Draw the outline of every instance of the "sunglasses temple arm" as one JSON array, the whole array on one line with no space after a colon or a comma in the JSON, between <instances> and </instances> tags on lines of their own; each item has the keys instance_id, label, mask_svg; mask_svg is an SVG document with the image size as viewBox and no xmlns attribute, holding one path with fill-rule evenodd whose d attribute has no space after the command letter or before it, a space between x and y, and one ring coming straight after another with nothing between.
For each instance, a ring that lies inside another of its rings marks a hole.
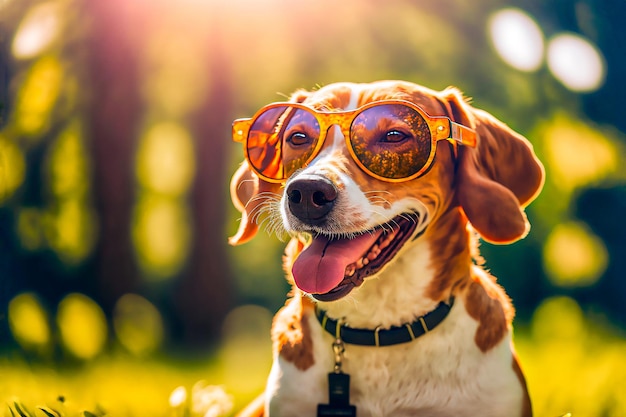
<instances>
[{"instance_id":1,"label":"sunglasses temple arm","mask_svg":"<svg viewBox=\"0 0 626 417\"><path fill-rule=\"evenodd\" d=\"M466 146L476 147L477 139L477 135L475 130L469 128L461 124L457 123L453 121L450 121L450 138L457 142Z\"/></svg>"},{"instance_id":2,"label":"sunglasses temple arm","mask_svg":"<svg viewBox=\"0 0 626 417\"><path fill-rule=\"evenodd\" d=\"M232 127L232 135L233 141L243 143L248 135L249 130L251 126L252 119L248 118L243 119L237 119L233 122Z\"/></svg>"}]
</instances>

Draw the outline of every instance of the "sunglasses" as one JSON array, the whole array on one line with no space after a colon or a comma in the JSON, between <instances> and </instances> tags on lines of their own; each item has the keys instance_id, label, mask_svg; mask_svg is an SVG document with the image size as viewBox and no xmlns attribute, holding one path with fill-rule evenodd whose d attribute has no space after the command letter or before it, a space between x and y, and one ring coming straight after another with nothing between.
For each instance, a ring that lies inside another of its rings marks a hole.
<instances>
[{"instance_id":1,"label":"sunglasses","mask_svg":"<svg viewBox=\"0 0 626 417\"><path fill-rule=\"evenodd\" d=\"M243 143L245 156L251 167L258 176L268 182L281 183L297 170L307 166L318 154L324 143L331 126L338 125L346 139L347 149L356 163L364 172L377 179L390 182L399 182L414 179L426 173L434 160L437 141L450 140L456 153L456 144L476 147L476 135L475 131L446 117L433 117L411 102L400 100L384 100L369 103L353 111L319 111L302 104L292 103L273 103L262 108L251 118L234 120L233 125L233 141Z\"/></svg>"}]
</instances>

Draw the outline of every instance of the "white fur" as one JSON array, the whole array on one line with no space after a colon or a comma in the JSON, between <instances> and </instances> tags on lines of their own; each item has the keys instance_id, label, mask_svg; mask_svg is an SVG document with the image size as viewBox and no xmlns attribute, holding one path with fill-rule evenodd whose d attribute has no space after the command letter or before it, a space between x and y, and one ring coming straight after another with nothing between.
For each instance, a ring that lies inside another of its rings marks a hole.
<instances>
[{"instance_id":1,"label":"white fur","mask_svg":"<svg viewBox=\"0 0 626 417\"><path fill-rule=\"evenodd\" d=\"M520 409L522 388L511 366L513 360L510 345L510 335L485 354L473 342L478 323L468 315L461 299L457 299L448 317L434 330L412 342L393 346L379 347L345 345L343 371L351 375L351 402L358 405L358 417L407 416L516 416ZM423 242L418 241L410 250L377 277L367 279L363 286L344 299L331 303L323 303L331 317L346 317L347 322L354 327L373 328L410 321L435 307L435 303L420 295L432 277L432 272L422 266L430 254ZM314 344L315 365L305 371L299 370L291 363L275 356L267 388L270 416L314 416L317 404L328 402L327 374L332 371L334 364L332 347L333 337L322 330L314 315L306 317L309 323ZM502 364L506 364L508 372L502 372ZM282 397L299 401L282 401Z\"/></svg>"}]
</instances>

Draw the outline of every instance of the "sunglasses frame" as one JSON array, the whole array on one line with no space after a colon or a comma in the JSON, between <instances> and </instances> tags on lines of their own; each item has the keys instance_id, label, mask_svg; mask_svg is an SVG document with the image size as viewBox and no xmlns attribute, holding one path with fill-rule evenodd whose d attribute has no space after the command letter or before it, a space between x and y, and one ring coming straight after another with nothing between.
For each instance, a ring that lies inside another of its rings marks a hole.
<instances>
[{"instance_id":1,"label":"sunglasses frame","mask_svg":"<svg viewBox=\"0 0 626 417\"><path fill-rule=\"evenodd\" d=\"M277 102L266 105L256 112L252 118L245 118L237 119L233 122L232 129L233 141L243 144L245 158L249 161L247 141L249 137L250 129L259 116L269 110L279 107L290 107L303 110L313 114L319 125L320 135L308 160L302 166L308 165L317 156L327 137L329 129L335 125L339 126L346 141L347 148L356 164L366 173L372 177L385 182L402 182L411 180L419 177L428 171L434 160L437 144L440 140L448 140L452 143L456 156L456 146L459 144L472 147L476 146L476 132L467 126L457 123L445 116L431 116L414 103L404 100L381 100L368 103L354 110L326 111L320 111L301 103ZM368 169L359 159L356 155L351 142L350 131L353 123L357 116L366 110L377 106L394 104L408 107L420 114L429 127L431 139L431 149L427 161L419 171L407 177L399 178L390 178L381 176ZM288 178L279 179L266 176L250 163L249 164L252 170L262 179L271 183L284 183Z\"/></svg>"}]
</instances>

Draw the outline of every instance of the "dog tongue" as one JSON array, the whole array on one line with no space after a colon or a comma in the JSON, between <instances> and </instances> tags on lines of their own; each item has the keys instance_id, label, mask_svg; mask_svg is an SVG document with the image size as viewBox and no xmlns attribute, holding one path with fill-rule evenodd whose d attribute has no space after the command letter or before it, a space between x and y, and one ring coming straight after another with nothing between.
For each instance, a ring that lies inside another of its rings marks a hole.
<instances>
[{"instance_id":1,"label":"dog tongue","mask_svg":"<svg viewBox=\"0 0 626 417\"><path fill-rule=\"evenodd\" d=\"M345 270L347 266L361 258L375 242L383 231L378 230L372 233L365 233L352 239L329 239L323 236L319 236L313 239L312 243L301 253L293 264L292 272L296 284L301 290L311 294L324 294L338 286L344 278Z\"/></svg>"}]
</instances>

